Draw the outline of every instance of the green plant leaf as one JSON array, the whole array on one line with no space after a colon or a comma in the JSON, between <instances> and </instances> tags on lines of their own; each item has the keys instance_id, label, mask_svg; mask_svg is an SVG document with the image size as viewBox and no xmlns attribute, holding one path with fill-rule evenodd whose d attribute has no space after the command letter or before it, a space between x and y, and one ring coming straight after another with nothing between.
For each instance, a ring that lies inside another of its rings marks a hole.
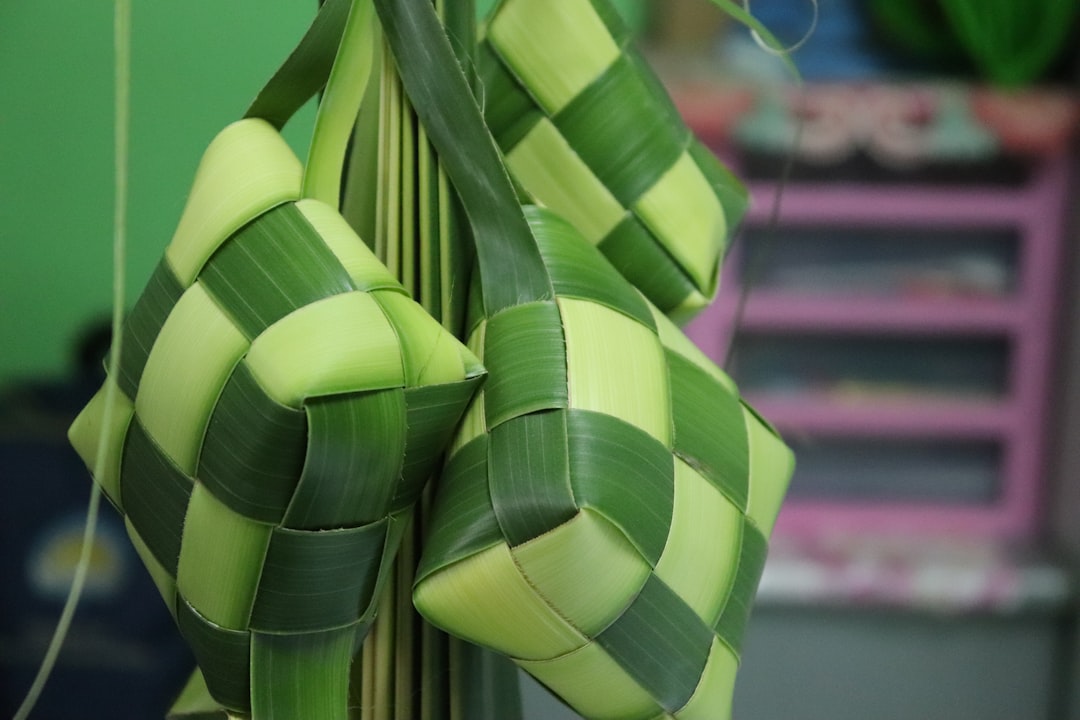
<instances>
[{"instance_id":1,"label":"green plant leaf","mask_svg":"<svg viewBox=\"0 0 1080 720\"><path fill-rule=\"evenodd\" d=\"M435 10L429 3L409 0L376 0L376 7L409 98L458 193L471 224L479 261L485 308L490 316L510 306L551 298L553 294L543 263L517 200L517 196L501 162L499 151L487 130L480 111Z\"/></svg>"}]
</instances>

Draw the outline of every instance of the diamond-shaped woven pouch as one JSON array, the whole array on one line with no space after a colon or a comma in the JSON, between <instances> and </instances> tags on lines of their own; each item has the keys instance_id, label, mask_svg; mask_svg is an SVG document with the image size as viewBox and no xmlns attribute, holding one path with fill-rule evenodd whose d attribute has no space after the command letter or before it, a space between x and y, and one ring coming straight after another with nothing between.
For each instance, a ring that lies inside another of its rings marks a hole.
<instances>
[{"instance_id":1,"label":"diamond-shaped woven pouch","mask_svg":"<svg viewBox=\"0 0 1080 720\"><path fill-rule=\"evenodd\" d=\"M129 534L198 660L212 695L225 707L245 713L253 706L252 689L273 686L278 668L302 662L328 668L327 695L347 698L349 660L374 614L376 592L396 550L413 504L484 374L480 361L408 296L333 207L300 197L302 167L275 129L263 120L245 119L224 129L206 151L174 238L125 324L119 375L105 381L116 386L118 400L106 431L104 474L95 479L125 518ZM75 421L69 435L89 467L94 468L106 405L104 386Z\"/></svg>"},{"instance_id":2,"label":"diamond-shaped woven pouch","mask_svg":"<svg viewBox=\"0 0 1080 720\"><path fill-rule=\"evenodd\" d=\"M556 292L555 300L518 306L485 318L475 305L470 343L492 375L471 406L445 467L414 594L415 605L431 621L452 633L507 654L586 718L719 720L727 716L742 636L766 554L766 544L794 465L792 455L771 427L741 400L732 382L565 221L542 209L527 211Z\"/></svg>"},{"instance_id":3,"label":"diamond-shaped woven pouch","mask_svg":"<svg viewBox=\"0 0 1080 720\"><path fill-rule=\"evenodd\" d=\"M485 118L504 153L508 170L529 195L566 218L660 309L681 322L705 307L717 290L719 260L748 203L745 188L687 128L657 77L633 46L631 34L607 0L502 0L490 17L481 53Z\"/></svg>"}]
</instances>

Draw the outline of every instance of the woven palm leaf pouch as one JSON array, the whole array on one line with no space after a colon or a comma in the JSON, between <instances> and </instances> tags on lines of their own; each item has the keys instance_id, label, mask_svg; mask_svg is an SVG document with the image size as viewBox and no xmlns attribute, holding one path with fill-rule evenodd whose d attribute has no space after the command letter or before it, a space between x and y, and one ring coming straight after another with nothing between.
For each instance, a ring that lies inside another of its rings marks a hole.
<instances>
[{"instance_id":1,"label":"woven palm leaf pouch","mask_svg":"<svg viewBox=\"0 0 1080 720\"><path fill-rule=\"evenodd\" d=\"M473 225L479 271L474 277L467 344L486 366L490 377L467 411L442 472L413 593L414 605L429 621L453 634L508 655L585 717L630 720L672 718L719 720L728 716L742 635L765 558L768 538L793 468L792 454L768 424L742 402L733 384L569 222L549 209L520 206L446 37L428 3L405 0L375 0L407 94L444 162Z\"/></svg>"},{"instance_id":2,"label":"woven palm leaf pouch","mask_svg":"<svg viewBox=\"0 0 1080 720\"><path fill-rule=\"evenodd\" d=\"M336 186L326 202L311 196L311 167L304 168L277 131L288 115L325 82L342 34L346 34L334 68L357 93L374 16L369 3L325 3L309 33L249 115L226 128L208 145L176 231L149 283L125 322L119 374L109 378L70 429L71 442L91 469L103 451L105 471L94 479L124 517L129 535L198 661L211 696L228 710L263 717L347 717L349 664L375 613L376 598L415 502L485 372L474 355L415 303L344 220L336 208ZM355 113L354 109L319 116L315 130L338 123L347 139Z\"/></svg>"},{"instance_id":3,"label":"woven palm leaf pouch","mask_svg":"<svg viewBox=\"0 0 1080 720\"><path fill-rule=\"evenodd\" d=\"M415 606L432 622L457 635L506 653L586 718L718 720L727 717L743 632L766 555L766 544L793 467L792 455L771 427L740 399L731 381L566 222L544 210L532 210L529 216L556 290L555 299L476 319L469 343L493 374L468 413L445 470L414 595Z\"/></svg>"},{"instance_id":4,"label":"woven palm leaf pouch","mask_svg":"<svg viewBox=\"0 0 1080 720\"><path fill-rule=\"evenodd\" d=\"M748 204L746 189L688 129L656 75L632 44L632 34L608 0L502 0L487 19L480 55L485 118L505 155L507 169L530 197L565 217L659 308L681 323L708 305L717 290L719 261Z\"/></svg>"}]
</instances>

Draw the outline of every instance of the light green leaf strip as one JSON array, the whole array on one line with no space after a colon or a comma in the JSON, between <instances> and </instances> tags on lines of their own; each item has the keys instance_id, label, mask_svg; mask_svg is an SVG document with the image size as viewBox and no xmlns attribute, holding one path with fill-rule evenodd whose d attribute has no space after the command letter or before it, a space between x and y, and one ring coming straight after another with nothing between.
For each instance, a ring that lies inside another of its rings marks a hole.
<instances>
[{"instance_id":1,"label":"light green leaf strip","mask_svg":"<svg viewBox=\"0 0 1080 720\"><path fill-rule=\"evenodd\" d=\"M403 386L404 382L401 352L396 335L375 300L368 293L354 292L339 295L314 303L292 313L270 327L254 340L245 361L260 384L277 403L299 408L305 399L338 393L384 389Z\"/></svg>"},{"instance_id":2,"label":"light green leaf strip","mask_svg":"<svg viewBox=\"0 0 1080 720\"><path fill-rule=\"evenodd\" d=\"M166 251L166 258L178 281L186 287L192 283L205 262L231 234L268 209L299 197L301 181L301 165L284 140L267 122L256 119L245 119L228 126L210 144L197 170L195 181L172 241Z\"/></svg>"},{"instance_id":3,"label":"light green leaf strip","mask_svg":"<svg viewBox=\"0 0 1080 720\"><path fill-rule=\"evenodd\" d=\"M205 678L200 670L196 669L192 674L166 715L166 720L228 720L225 709L213 699L208 690Z\"/></svg>"},{"instance_id":4,"label":"light green leaf strip","mask_svg":"<svg viewBox=\"0 0 1080 720\"><path fill-rule=\"evenodd\" d=\"M68 432L68 440L89 469L99 467L99 440L103 434L107 441L104 448L105 457L100 459L101 473L95 479L113 505L123 513L121 498L121 458L128 427L134 414L134 403L122 392L115 392L110 427L103 427L107 417L105 411L107 388L104 384L95 394L74 421ZM108 378L105 383L114 383L113 378Z\"/></svg>"},{"instance_id":5,"label":"light green leaf strip","mask_svg":"<svg viewBox=\"0 0 1080 720\"><path fill-rule=\"evenodd\" d=\"M407 99L403 97L402 106L401 189L400 193L402 208L400 226L401 264L400 278L410 294L416 297L419 289L419 273L417 251L417 219L415 209L418 205L416 120Z\"/></svg>"},{"instance_id":6,"label":"light green leaf strip","mask_svg":"<svg viewBox=\"0 0 1080 720\"><path fill-rule=\"evenodd\" d=\"M744 402L743 413L746 424L749 449L749 465L750 481L747 516L767 538L771 533L794 470L795 457L773 427Z\"/></svg>"},{"instance_id":7,"label":"light green leaf strip","mask_svg":"<svg viewBox=\"0 0 1080 720\"><path fill-rule=\"evenodd\" d=\"M608 627L625 610L626 598L636 596L650 576L650 566L635 550L623 532L600 514L586 507L564 523L512 549L515 560L527 580L562 616L568 618L583 633L593 636Z\"/></svg>"},{"instance_id":8,"label":"light green leaf strip","mask_svg":"<svg viewBox=\"0 0 1080 720\"><path fill-rule=\"evenodd\" d=\"M563 699L585 717L609 720L628 718L650 720L663 710L644 688L610 655L595 640L579 649L548 660L534 661L517 660L520 666L550 688L557 688Z\"/></svg>"},{"instance_id":9,"label":"light green leaf strip","mask_svg":"<svg viewBox=\"0 0 1080 720\"><path fill-rule=\"evenodd\" d=\"M601 413L629 424L647 433L666 448L670 448L672 440L672 419L664 352L654 331L636 321L596 303L560 298L559 307L564 324L569 390L569 407ZM623 353L618 365L610 361L614 352Z\"/></svg>"},{"instance_id":10,"label":"light green leaf strip","mask_svg":"<svg viewBox=\"0 0 1080 720\"><path fill-rule=\"evenodd\" d=\"M400 284L338 212L328 205L314 200L305 199L294 204L311 226L321 240L334 255L351 279L355 288L359 290L395 290L403 294L404 290Z\"/></svg>"},{"instance_id":11,"label":"light green leaf strip","mask_svg":"<svg viewBox=\"0 0 1080 720\"><path fill-rule=\"evenodd\" d=\"M588 0L576 0L572 2L560 1L557 13L547 3L527 2L502 2L488 24L487 38L547 114L553 115L559 112L584 90L620 56L620 48ZM557 64L551 61L552 55L559 58Z\"/></svg>"},{"instance_id":12,"label":"light green leaf strip","mask_svg":"<svg viewBox=\"0 0 1080 720\"><path fill-rule=\"evenodd\" d=\"M730 549L739 547L742 539L743 516L739 509L709 481L683 461L677 459L675 467L675 490L673 515L670 532L662 555L656 566L656 576L680 596L702 621L711 627L719 617L734 584L739 556Z\"/></svg>"},{"instance_id":13,"label":"light green leaf strip","mask_svg":"<svg viewBox=\"0 0 1080 720\"><path fill-rule=\"evenodd\" d=\"M183 472L194 475L200 449L213 407L221 388L249 347L247 340L201 286L197 283L184 293L167 319L150 353L135 400L135 409L147 433Z\"/></svg>"},{"instance_id":14,"label":"light green leaf strip","mask_svg":"<svg viewBox=\"0 0 1080 720\"><path fill-rule=\"evenodd\" d=\"M326 88L318 108L315 125L304 174L302 192L304 197L318 199L335 208L340 206L342 172L349 141L372 70L375 47L374 19L372 7L368 2L353 2L343 32L343 36L330 72Z\"/></svg>"},{"instance_id":15,"label":"light green leaf strip","mask_svg":"<svg viewBox=\"0 0 1080 720\"><path fill-rule=\"evenodd\" d=\"M273 527L249 519L235 512L219 501L202 484L196 484L189 503L183 526L183 536L177 573L178 590L199 614L222 628L241 631L247 628L258 582Z\"/></svg>"}]
</instances>

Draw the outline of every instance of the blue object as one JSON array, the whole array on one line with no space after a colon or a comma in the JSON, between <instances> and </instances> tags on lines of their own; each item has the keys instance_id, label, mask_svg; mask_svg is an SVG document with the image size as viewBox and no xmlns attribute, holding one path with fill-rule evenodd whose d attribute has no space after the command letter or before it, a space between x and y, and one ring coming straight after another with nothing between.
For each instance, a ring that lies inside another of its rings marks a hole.
<instances>
[{"instance_id":1,"label":"blue object","mask_svg":"<svg viewBox=\"0 0 1080 720\"><path fill-rule=\"evenodd\" d=\"M0 657L0 717L11 717L29 689L61 612L80 551L91 482L85 467L66 441L66 427L90 394L83 388L64 385L27 388L0 400L0 481L4 482L0 507ZM194 664L153 584L134 552L118 514L103 500L86 589L56 669L31 717L35 720L151 720L163 718Z\"/></svg>"},{"instance_id":2,"label":"blue object","mask_svg":"<svg viewBox=\"0 0 1080 720\"><path fill-rule=\"evenodd\" d=\"M842 82L872 79L905 71L894 58L882 50L881 45L875 38L863 3L858 0L818 0L818 20L816 28L805 44L795 51L793 58L805 80ZM752 0L750 10L784 45L793 45L803 38L813 22L813 5L811 0ZM735 55L742 55L747 52L746 44L753 43L748 32L740 32L733 39Z\"/></svg>"}]
</instances>

